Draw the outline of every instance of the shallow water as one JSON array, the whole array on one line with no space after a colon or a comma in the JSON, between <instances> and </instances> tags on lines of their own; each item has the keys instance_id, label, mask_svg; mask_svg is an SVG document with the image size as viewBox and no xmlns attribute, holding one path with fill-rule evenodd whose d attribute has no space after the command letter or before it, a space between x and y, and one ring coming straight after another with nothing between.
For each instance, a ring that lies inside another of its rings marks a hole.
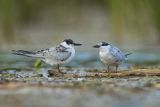
<instances>
[{"instance_id":1,"label":"shallow water","mask_svg":"<svg viewBox=\"0 0 160 107\"><path fill-rule=\"evenodd\" d=\"M140 65L140 66L144 65L151 66L159 66L160 64L160 52L133 52L128 58L121 66L122 69L127 69L129 67L133 66L137 65L136 66ZM76 55L73 60L69 63L64 66L67 66L80 67L99 68L103 67L105 66L101 63L97 52L77 52ZM10 53L1 53L0 56L0 67L3 68L20 68L33 67L35 61L36 60L29 57L19 56L13 55ZM50 66L44 63L43 62L43 67L48 67Z\"/></svg>"}]
</instances>

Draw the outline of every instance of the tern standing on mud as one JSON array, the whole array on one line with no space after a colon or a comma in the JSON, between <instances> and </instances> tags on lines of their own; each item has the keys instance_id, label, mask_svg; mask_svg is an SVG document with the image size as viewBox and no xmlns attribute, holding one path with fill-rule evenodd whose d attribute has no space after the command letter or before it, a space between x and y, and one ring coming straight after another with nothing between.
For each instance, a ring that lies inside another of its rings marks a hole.
<instances>
[{"instance_id":1,"label":"tern standing on mud","mask_svg":"<svg viewBox=\"0 0 160 107\"><path fill-rule=\"evenodd\" d=\"M96 48L100 48L99 52L99 56L102 62L107 65L107 71L108 71L111 69L108 67L112 66L116 66L116 73L119 65L119 64L125 60L127 56L131 54L132 53L126 54L124 54L121 50L114 46L112 46L112 45L105 42L102 42L92 47Z\"/></svg>"},{"instance_id":2,"label":"tern standing on mud","mask_svg":"<svg viewBox=\"0 0 160 107\"><path fill-rule=\"evenodd\" d=\"M52 65L57 65L58 70L61 74L62 73L59 68L59 67L60 64L64 64L70 62L74 56L75 55L75 51L74 46L79 46L82 44L76 43L74 41L70 39L66 39L56 47L52 47L47 49L35 52L28 51L22 50L13 50L13 54L18 55L26 56L31 57L38 58L40 59L46 63Z\"/></svg>"}]
</instances>

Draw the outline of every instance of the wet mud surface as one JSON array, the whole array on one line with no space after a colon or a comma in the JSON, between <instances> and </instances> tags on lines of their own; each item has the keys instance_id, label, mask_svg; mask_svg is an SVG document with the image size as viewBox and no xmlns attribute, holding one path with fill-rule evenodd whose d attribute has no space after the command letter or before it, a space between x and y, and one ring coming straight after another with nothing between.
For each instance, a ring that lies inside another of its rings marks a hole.
<instances>
[{"instance_id":1,"label":"wet mud surface","mask_svg":"<svg viewBox=\"0 0 160 107\"><path fill-rule=\"evenodd\" d=\"M114 73L108 73L101 69L96 69L88 68L90 69L80 68L65 68L64 67L62 71L66 74L58 74L55 69L51 70L45 69L47 68L42 68L37 71L33 69L9 69L1 70L0 81L0 103L1 107L61 107L144 107L159 107L160 103L160 68L132 69L127 71L121 71L117 73L113 72Z\"/></svg>"}]
</instances>

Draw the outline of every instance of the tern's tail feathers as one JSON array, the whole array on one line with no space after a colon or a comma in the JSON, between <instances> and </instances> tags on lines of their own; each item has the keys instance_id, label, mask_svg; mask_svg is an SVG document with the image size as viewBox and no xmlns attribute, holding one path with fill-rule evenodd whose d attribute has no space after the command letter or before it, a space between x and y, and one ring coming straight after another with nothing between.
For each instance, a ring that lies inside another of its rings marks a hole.
<instances>
[{"instance_id":1,"label":"tern's tail feathers","mask_svg":"<svg viewBox=\"0 0 160 107\"><path fill-rule=\"evenodd\" d=\"M38 56L36 52L27 51L23 50L12 50L12 54L25 56L30 57L40 57L39 54Z\"/></svg>"},{"instance_id":2,"label":"tern's tail feathers","mask_svg":"<svg viewBox=\"0 0 160 107\"><path fill-rule=\"evenodd\" d=\"M133 53L128 53L124 55L126 56L124 57L127 57Z\"/></svg>"}]
</instances>

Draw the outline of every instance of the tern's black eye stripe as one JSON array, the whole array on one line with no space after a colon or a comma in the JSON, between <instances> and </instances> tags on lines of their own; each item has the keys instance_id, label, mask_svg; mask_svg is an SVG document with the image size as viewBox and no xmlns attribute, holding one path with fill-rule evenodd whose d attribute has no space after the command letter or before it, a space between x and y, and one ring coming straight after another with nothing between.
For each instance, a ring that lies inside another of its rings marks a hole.
<instances>
[{"instance_id":1,"label":"tern's black eye stripe","mask_svg":"<svg viewBox=\"0 0 160 107\"><path fill-rule=\"evenodd\" d=\"M105 42L102 42L102 46L108 46L109 44Z\"/></svg>"}]
</instances>

